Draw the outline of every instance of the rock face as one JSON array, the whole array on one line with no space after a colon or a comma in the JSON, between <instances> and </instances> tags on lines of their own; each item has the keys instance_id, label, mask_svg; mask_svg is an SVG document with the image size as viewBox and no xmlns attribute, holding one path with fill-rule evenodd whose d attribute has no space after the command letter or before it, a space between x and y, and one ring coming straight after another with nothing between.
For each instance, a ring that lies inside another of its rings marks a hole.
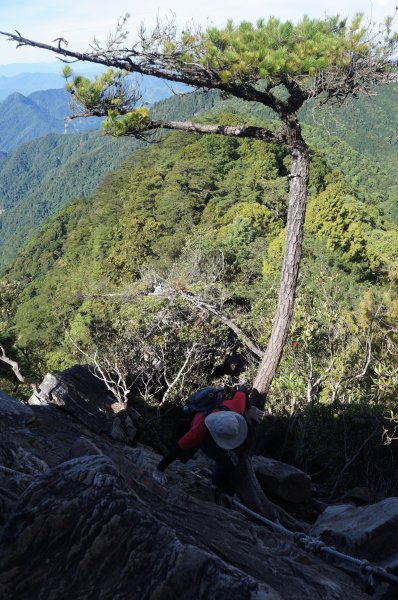
<instances>
[{"instance_id":1,"label":"rock face","mask_svg":"<svg viewBox=\"0 0 398 600\"><path fill-rule=\"evenodd\" d=\"M31 409L12 397L0 390L0 396L1 416L2 426L11 426L22 427L35 419L34 413Z\"/></svg>"},{"instance_id":2,"label":"rock face","mask_svg":"<svg viewBox=\"0 0 398 600\"><path fill-rule=\"evenodd\" d=\"M133 422L131 415L117 403L104 384L94 373L91 367L83 365L76 365L55 376L49 373L40 385L38 393L33 394L29 401L30 405L44 405L53 404L64 410L75 417L96 433L105 432L118 441L132 442L136 435L137 429Z\"/></svg>"},{"instance_id":3,"label":"rock face","mask_svg":"<svg viewBox=\"0 0 398 600\"><path fill-rule=\"evenodd\" d=\"M179 598L186 600L301 600L309 598L364 600L369 597L353 579L335 567L302 550L287 538L249 521L240 513L216 504L206 481L194 471L177 462L168 468L169 483L165 488L151 479L151 472L160 457L153 450L140 446L132 447L111 437L101 429L95 432L85 424L86 416L80 421L52 401L28 407L17 401L0 396L0 599L6 600L172 600Z\"/></svg>"}]
</instances>

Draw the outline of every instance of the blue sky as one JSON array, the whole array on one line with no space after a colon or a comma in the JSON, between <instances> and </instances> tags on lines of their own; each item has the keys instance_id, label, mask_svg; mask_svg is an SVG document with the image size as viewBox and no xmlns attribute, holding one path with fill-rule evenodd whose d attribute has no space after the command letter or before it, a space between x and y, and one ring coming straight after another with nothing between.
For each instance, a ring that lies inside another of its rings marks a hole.
<instances>
[{"instance_id":1,"label":"blue sky","mask_svg":"<svg viewBox=\"0 0 398 600\"><path fill-rule=\"evenodd\" d=\"M128 12L131 14L128 30L134 33L142 21L151 27L158 14L161 18L175 12L179 24L183 25L192 20L202 25L211 22L217 25L223 25L228 17L237 22L244 20L254 21L261 17L267 18L272 15L284 19L298 20L304 14L319 18L329 15L351 16L360 11L364 12L367 18L380 23L386 16L394 13L397 0L328 0L324 1L310 0L295 1L291 0L201 0L197 2L181 0L113 0L104 2L99 0L0 0L0 31L13 31L17 29L26 37L49 43L56 37L63 37L68 40L70 49L86 50L95 36L101 40L105 40L110 31L114 30L118 17ZM15 44L8 42L4 39L0 39L0 64L54 61L54 55L32 48L15 48Z\"/></svg>"}]
</instances>

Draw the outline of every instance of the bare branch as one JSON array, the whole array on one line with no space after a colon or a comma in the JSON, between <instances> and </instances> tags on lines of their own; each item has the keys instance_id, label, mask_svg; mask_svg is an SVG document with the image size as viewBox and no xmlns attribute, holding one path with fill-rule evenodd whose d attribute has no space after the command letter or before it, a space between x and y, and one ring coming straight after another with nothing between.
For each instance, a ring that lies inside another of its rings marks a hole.
<instances>
[{"instance_id":1,"label":"bare branch","mask_svg":"<svg viewBox=\"0 0 398 600\"><path fill-rule=\"evenodd\" d=\"M150 120L148 123L148 129L157 129L161 128L187 131L196 133L221 135L225 136L256 139L272 143L287 144L287 138L283 133L277 134L265 128L253 126L226 126L220 125L202 124L190 122L170 121L164 121Z\"/></svg>"},{"instance_id":2,"label":"bare branch","mask_svg":"<svg viewBox=\"0 0 398 600\"><path fill-rule=\"evenodd\" d=\"M128 397L132 386L127 384L126 378L117 362L110 363L109 359L105 358L101 361L98 360L96 352L93 356L85 352L69 335L69 338L73 346L77 349L79 353L86 357L94 367L92 371L93 375L103 382L107 389L124 409L127 407Z\"/></svg>"},{"instance_id":3,"label":"bare branch","mask_svg":"<svg viewBox=\"0 0 398 600\"><path fill-rule=\"evenodd\" d=\"M309 373L307 379L307 400L308 404L312 403L312 394L320 385L326 378L331 371L334 365L336 356L332 356L331 360L328 366L322 374L318 378L315 382L312 382L313 372L313 368L312 357L307 351L306 354L310 367Z\"/></svg>"},{"instance_id":4,"label":"bare branch","mask_svg":"<svg viewBox=\"0 0 398 600\"><path fill-rule=\"evenodd\" d=\"M178 295L191 304L203 311L209 312L213 314L237 335L238 339L256 356L262 360L264 353L235 323L212 306L191 294L186 293L170 288L165 287L155 295L157 295L169 298ZM135 299L135 296L133 296L127 292L119 292L121 293L86 295L87 298L95 297L110 298L119 298L123 300ZM151 331L147 334L150 335Z\"/></svg>"},{"instance_id":5,"label":"bare branch","mask_svg":"<svg viewBox=\"0 0 398 600\"><path fill-rule=\"evenodd\" d=\"M19 367L18 362L8 357L6 354L4 347L0 344L0 360L11 367L15 375L20 382L26 385L28 385L32 388L33 392L37 392L38 388L38 383L31 379L24 376L21 372Z\"/></svg>"},{"instance_id":6,"label":"bare branch","mask_svg":"<svg viewBox=\"0 0 398 600\"><path fill-rule=\"evenodd\" d=\"M259 348L250 339L232 320L223 315L213 307L190 294L186 294L182 292L178 292L184 299L203 310L203 309L213 314L231 329L237 336L240 341L256 356L261 359L262 359L264 355L264 351Z\"/></svg>"},{"instance_id":7,"label":"bare branch","mask_svg":"<svg viewBox=\"0 0 398 600\"><path fill-rule=\"evenodd\" d=\"M167 400L169 394L172 389L179 381L182 377L187 368L192 356L194 353L198 345L197 343L193 343L191 347L188 350L186 354L186 358L183 364L179 370L177 374L171 383L168 383L168 387L158 407L158 413L161 408Z\"/></svg>"},{"instance_id":8,"label":"bare branch","mask_svg":"<svg viewBox=\"0 0 398 600\"><path fill-rule=\"evenodd\" d=\"M178 52L171 54L151 49L151 45L155 38L149 37L140 41L141 49L137 50L138 44L129 49L125 48L115 47L100 49L98 45L92 47L91 51L81 52L72 51L26 38L18 34L0 31L0 35L6 36L9 41L16 41L18 46L29 46L43 49L58 55L64 60L65 58L98 64L144 75L150 75L173 82L178 82L203 89L218 89L239 98L261 103L269 107L276 112L283 112L286 104L267 91L261 91L249 83L224 82L220 79L219 72L199 63L190 63L182 60L182 53Z\"/></svg>"}]
</instances>

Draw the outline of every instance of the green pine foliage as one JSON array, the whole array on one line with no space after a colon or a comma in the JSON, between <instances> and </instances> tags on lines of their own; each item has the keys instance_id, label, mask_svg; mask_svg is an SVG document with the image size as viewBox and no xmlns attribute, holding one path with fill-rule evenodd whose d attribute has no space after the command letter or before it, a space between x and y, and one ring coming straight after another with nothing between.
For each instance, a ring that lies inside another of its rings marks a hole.
<instances>
[{"instance_id":1,"label":"green pine foliage","mask_svg":"<svg viewBox=\"0 0 398 600\"><path fill-rule=\"evenodd\" d=\"M332 67L338 70L348 66L351 55L366 57L372 49L365 39L366 28L362 23L362 15L357 15L351 22L337 17L327 18L323 20L309 18L305 16L301 22L295 24L290 21L282 22L274 17L258 20L256 24L245 22L235 25L230 19L224 29L211 27L201 34L188 32L183 33L178 49L182 54L182 62L202 62L206 68L213 69L220 74L221 80L240 83L255 82L266 80L277 84L284 77L301 78L310 78L318 71ZM164 52L170 54L177 49L177 43L165 41Z\"/></svg>"}]
</instances>

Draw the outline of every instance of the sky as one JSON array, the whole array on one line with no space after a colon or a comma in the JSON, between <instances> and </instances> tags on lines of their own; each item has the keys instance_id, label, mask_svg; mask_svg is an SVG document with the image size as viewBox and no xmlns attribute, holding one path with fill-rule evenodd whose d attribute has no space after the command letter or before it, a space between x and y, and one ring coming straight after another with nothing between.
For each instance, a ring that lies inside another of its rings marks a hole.
<instances>
[{"instance_id":1,"label":"sky","mask_svg":"<svg viewBox=\"0 0 398 600\"><path fill-rule=\"evenodd\" d=\"M7 32L19 31L23 36L50 44L56 37L62 37L68 40L70 49L81 51L87 50L95 37L101 41L105 41L110 32L114 31L118 18L128 12L131 16L129 22L128 29L131 33L131 40L142 22L149 27L155 22L157 15L162 18L175 14L178 22L182 26L191 21L203 26L209 23L222 27L229 17L235 22L246 20L255 22L257 18L275 16L283 20L289 19L295 21L299 20L304 14L314 18L321 18L327 15L353 16L357 12L364 12L367 19L377 22L383 21L385 17L394 13L397 0L303 0L299 2L291 0L200 0L195 2L186 0L78 0L0 0L0 30ZM53 62L55 58L53 54L38 49L23 47L16 49L15 44L0 36L0 64Z\"/></svg>"}]
</instances>

